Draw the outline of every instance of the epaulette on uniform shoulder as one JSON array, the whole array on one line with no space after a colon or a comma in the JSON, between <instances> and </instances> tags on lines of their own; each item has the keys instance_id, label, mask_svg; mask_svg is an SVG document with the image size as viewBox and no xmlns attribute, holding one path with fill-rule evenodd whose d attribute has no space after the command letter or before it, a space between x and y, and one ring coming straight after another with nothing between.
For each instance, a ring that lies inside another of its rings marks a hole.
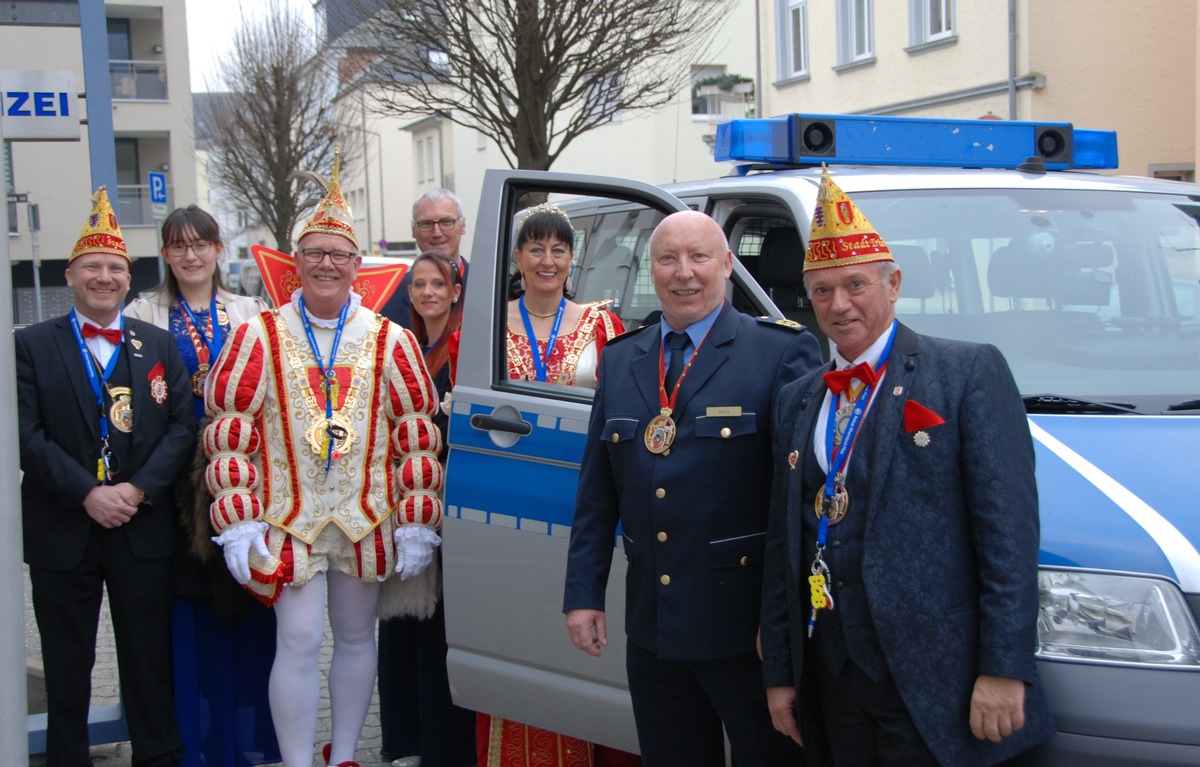
<instances>
[{"instance_id":1,"label":"epaulette on uniform shoulder","mask_svg":"<svg viewBox=\"0 0 1200 767\"><path fill-rule=\"evenodd\" d=\"M799 332L805 330L807 326L793 320L785 318L777 318L766 316L759 316L755 318L760 324L777 328L784 329L794 332Z\"/></svg>"},{"instance_id":2,"label":"epaulette on uniform shoulder","mask_svg":"<svg viewBox=\"0 0 1200 767\"><path fill-rule=\"evenodd\" d=\"M611 338L606 341L606 346L619 342L634 336L651 327L657 327L657 323L651 325L643 326L629 330Z\"/></svg>"}]
</instances>

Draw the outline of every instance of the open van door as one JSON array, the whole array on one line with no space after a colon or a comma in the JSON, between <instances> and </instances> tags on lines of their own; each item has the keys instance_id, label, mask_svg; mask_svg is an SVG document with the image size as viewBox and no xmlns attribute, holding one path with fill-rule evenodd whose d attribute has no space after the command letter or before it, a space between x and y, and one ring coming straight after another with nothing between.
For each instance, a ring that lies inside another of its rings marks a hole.
<instances>
[{"instance_id":1,"label":"open van door","mask_svg":"<svg viewBox=\"0 0 1200 767\"><path fill-rule=\"evenodd\" d=\"M625 207L637 225L621 231L625 248L646 250L651 229L666 215L687 206L657 188L639 182L547 172L490 170L486 174L475 231L450 422L443 555L444 589L450 679L456 704L630 751L638 750L625 673L623 556L614 540L614 565L608 592L609 646L600 660L580 652L569 642L561 609L567 550L579 470L587 429L592 390L508 379L505 333L510 267L518 213L532 194L545 194L558 205L573 194L597 198L571 208L573 220L594 208ZM589 230L577 225L572 276L582 274L591 255L615 252L614 247L592 247ZM636 284L652 296L647 259L625 257L628 268L610 271L622 275L624 295ZM574 300L583 303L611 298L617 291L600 279L589 279Z\"/></svg>"}]
</instances>

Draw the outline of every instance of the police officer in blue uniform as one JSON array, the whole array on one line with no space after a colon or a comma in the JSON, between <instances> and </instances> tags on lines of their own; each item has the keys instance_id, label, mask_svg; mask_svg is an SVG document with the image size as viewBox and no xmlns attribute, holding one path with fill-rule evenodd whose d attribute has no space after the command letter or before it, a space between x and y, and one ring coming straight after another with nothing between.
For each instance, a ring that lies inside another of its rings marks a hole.
<instances>
[{"instance_id":1,"label":"police officer in blue uniform","mask_svg":"<svg viewBox=\"0 0 1200 767\"><path fill-rule=\"evenodd\" d=\"M584 455L569 550L564 607L571 641L580 649L598 657L607 643L604 599L618 521L628 564L626 602L627 668L642 757L647 767L724 766L724 729L739 767L800 764L800 749L773 729L765 700L761 665L756 650L765 533L772 480L770 409L776 389L822 364L817 340L799 326L755 319L739 313L724 300L733 257L721 226L704 214L688 210L666 217L650 240L651 274L663 311L662 322L615 339L604 351Z\"/></svg>"}]
</instances>

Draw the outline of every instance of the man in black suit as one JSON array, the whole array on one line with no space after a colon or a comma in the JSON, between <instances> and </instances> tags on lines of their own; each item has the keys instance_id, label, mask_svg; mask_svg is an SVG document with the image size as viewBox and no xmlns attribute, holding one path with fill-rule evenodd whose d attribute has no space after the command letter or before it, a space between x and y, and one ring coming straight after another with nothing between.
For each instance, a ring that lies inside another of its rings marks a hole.
<instances>
[{"instance_id":1,"label":"man in black suit","mask_svg":"<svg viewBox=\"0 0 1200 767\"><path fill-rule=\"evenodd\" d=\"M761 665L755 649L770 482L770 404L778 387L819 366L821 359L816 339L798 326L741 315L725 299L733 258L721 226L704 214L688 210L667 217L654 231L649 246L653 284L663 308L662 321L610 341L601 356L599 377L582 464L569 550L564 607L569 635L576 647L598 657L607 641L604 599L617 525L620 521L628 566L626 598L627 669L642 758L646 767L716 767L724 765L724 728L739 767L774 767L801 763L799 750L772 729L762 690Z\"/></svg>"},{"instance_id":2,"label":"man in black suit","mask_svg":"<svg viewBox=\"0 0 1200 767\"><path fill-rule=\"evenodd\" d=\"M466 288L468 265L460 252L461 240L466 230L466 218L459 198L447 189L436 188L427 191L417 198L413 206L412 234L416 242L418 253L434 250L444 252L459 271L464 292ZM402 279L400 284L379 313L406 328L412 330L410 287L412 274L410 269Z\"/></svg>"},{"instance_id":3,"label":"man in black suit","mask_svg":"<svg viewBox=\"0 0 1200 767\"><path fill-rule=\"evenodd\" d=\"M809 764L893 767L981 767L998 763L1051 736L1054 728L1036 671L1038 513L1033 450L1022 401L1004 359L995 347L920 336L894 320L902 277L886 244L826 173L822 181L804 268L805 283L820 325L833 345L834 364L782 388L775 405L774 456L776 475L766 553L762 615L763 674L775 727L803 744Z\"/></svg>"},{"instance_id":4,"label":"man in black suit","mask_svg":"<svg viewBox=\"0 0 1200 767\"><path fill-rule=\"evenodd\" d=\"M130 284L130 259L103 186L94 198L94 208L68 262L66 278L75 298L70 314L20 330L15 334L25 560L30 570L33 607L41 636L48 701L47 764L51 767L89 766L87 721L102 589L106 587L117 647L120 681L135 765L149 767L178 765L183 749L174 723L170 639L170 558L173 548L174 517L167 491L194 449L195 429L188 376L171 334L148 323L122 317L120 309Z\"/></svg>"}]
</instances>

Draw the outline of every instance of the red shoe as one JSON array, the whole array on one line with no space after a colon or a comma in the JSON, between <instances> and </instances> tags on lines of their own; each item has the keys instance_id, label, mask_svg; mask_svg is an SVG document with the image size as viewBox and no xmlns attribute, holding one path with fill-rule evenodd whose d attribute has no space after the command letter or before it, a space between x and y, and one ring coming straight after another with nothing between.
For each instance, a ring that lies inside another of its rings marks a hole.
<instances>
[{"instance_id":1,"label":"red shoe","mask_svg":"<svg viewBox=\"0 0 1200 767\"><path fill-rule=\"evenodd\" d=\"M328 766L331 752L332 743L328 743L323 746L322 753L323 759ZM361 767L356 761L344 761L330 767Z\"/></svg>"}]
</instances>

